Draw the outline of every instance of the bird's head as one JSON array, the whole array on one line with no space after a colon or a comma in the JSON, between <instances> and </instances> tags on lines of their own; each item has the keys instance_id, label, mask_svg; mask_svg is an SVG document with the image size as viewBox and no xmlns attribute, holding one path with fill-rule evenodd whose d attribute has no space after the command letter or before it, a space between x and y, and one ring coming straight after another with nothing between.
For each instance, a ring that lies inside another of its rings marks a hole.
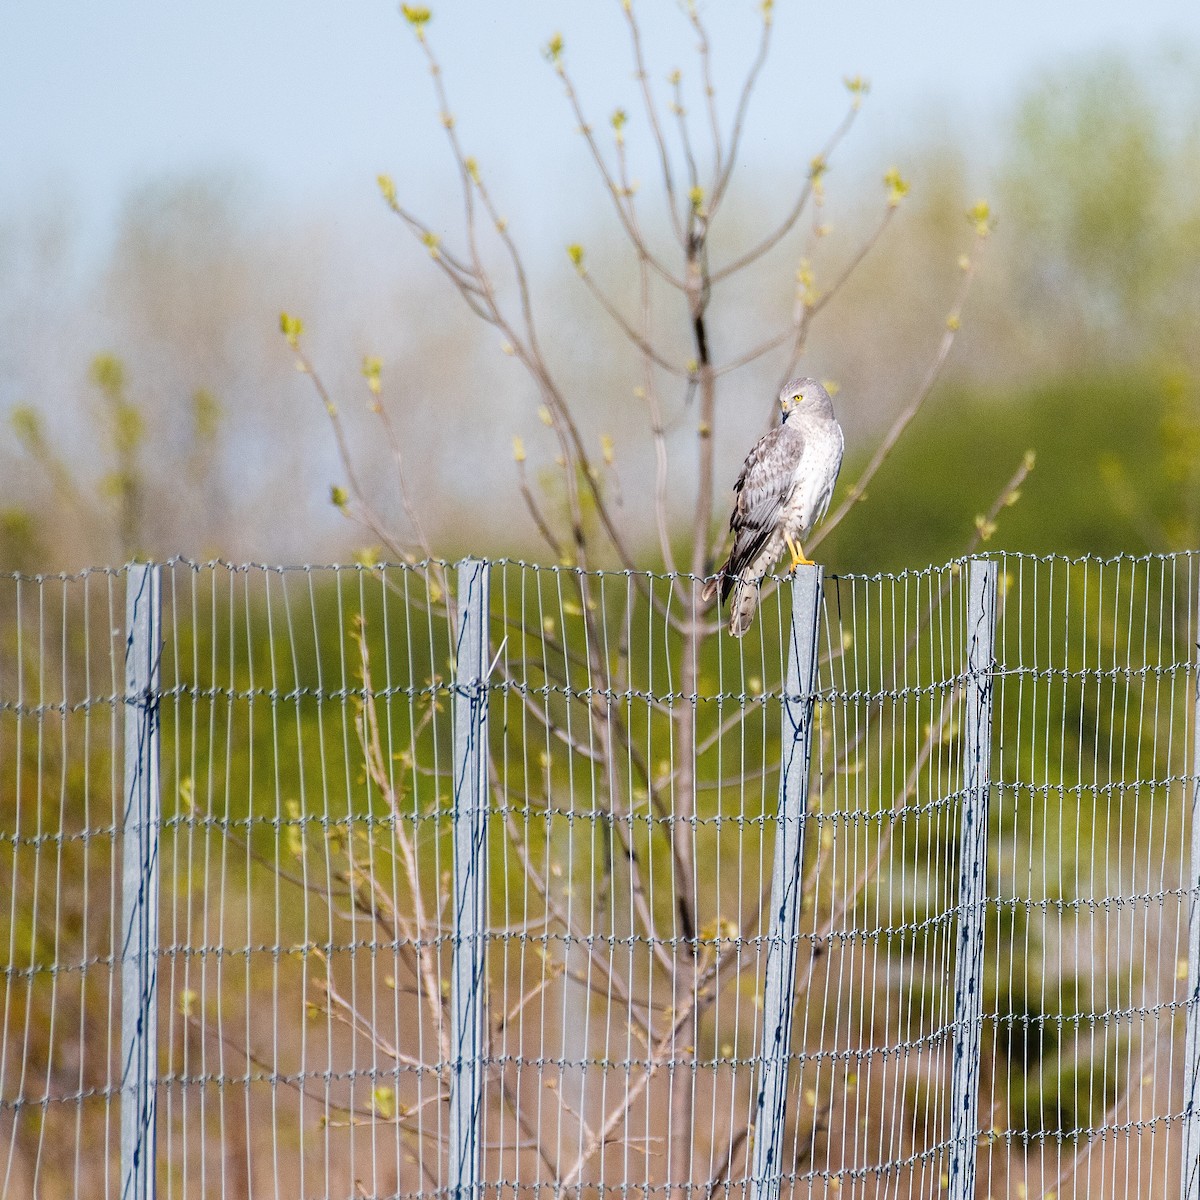
<instances>
[{"instance_id":1,"label":"bird's head","mask_svg":"<svg viewBox=\"0 0 1200 1200\"><path fill-rule=\"evenodd\" d=\"M798 377L788 381L780 391L779 398L782 420L786 421L792 413L797 412L833 419L834 415L831 399L826 389L817 380L806 377Z\"/></svg>"}]
</instances>

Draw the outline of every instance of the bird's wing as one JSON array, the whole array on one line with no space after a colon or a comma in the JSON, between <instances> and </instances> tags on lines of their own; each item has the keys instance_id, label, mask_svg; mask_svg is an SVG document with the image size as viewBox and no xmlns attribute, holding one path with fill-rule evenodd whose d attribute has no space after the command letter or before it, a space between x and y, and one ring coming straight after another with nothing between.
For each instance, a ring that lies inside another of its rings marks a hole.
<instances>
[{"instance_id":1,"label":"bird's wing","mask_svg":"<svg viewBox=\"0 0 1200 1200\"><path fill-rule=\"evenodd\" d=\"M735 502L730 521L735 543L723 572L722 593L727 594L737 576L758 557L773 533L778 529L783 509L794 485L795 466L803 451L803 437L793 430L778 426L761 439L751 451L734 486Z\"/></svg>"}]
</instances>

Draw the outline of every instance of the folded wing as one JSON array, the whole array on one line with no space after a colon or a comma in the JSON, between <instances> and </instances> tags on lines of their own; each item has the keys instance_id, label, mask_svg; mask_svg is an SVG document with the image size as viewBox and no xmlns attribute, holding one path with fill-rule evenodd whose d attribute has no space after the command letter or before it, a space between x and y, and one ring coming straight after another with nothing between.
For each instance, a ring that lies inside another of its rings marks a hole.
<instances>
[{"instance_id":1,"label":"folded wing","mask_svg":"<svg viewBox=\"0 0 1200 1200\"><path fill-rule=\"evenodd\" d=\"M794 486L795 466L803 451L803 437L793 430L781 425L772 430L752 449L734 486L735 502L730 520L735 543L719 577L722 602L739 581L757 583L770 564L759 561L767 548L773 549L772 562L779 552L780 531L784 509ZM749 577L741 579L749 571Z\"/></svg>"}]
</instances>

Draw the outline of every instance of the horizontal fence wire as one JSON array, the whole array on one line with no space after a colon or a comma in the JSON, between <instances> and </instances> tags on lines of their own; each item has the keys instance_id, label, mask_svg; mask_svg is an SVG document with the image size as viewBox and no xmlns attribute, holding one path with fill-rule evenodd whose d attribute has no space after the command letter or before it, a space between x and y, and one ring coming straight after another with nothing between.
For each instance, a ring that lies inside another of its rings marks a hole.
<instances>
[{"instance_id":1,"label":"horizontal fence wire","mask_svg":"<svg viewBox=\"0 0 1200 1200\"><path fill-rule=\"evenodd\" d=\"M770 1015L763 1010L786 707L792 590L771 584L746 638L730 639L689 576L491 563L483 677L465 683L456 656L464 600L450 564L285 568L176 561L160 566L162 642L157 695L161 747L155 1180L163 1197L429 1197L463 1193L450 1092L470 1078L478 1102L461 1110L478 1140L470 1170L478 1197L755 1197L767 1182L789 1197L931 1198L946 1195L956 1145L951 1135L955 1046L978 1056L977 1197L1185 1196L1189 1026L1197 1026L1187 921L1200 901L1191 855L1200 556L1103 560L998 554L984 876L977 898L960 894L963 815L975 798L967 768L967 699L981 683L970 659L969 563L880 575L823 578L786 1071L773 1180L754 1178L755 1113ZM122 885L125 695L125 570L2 578L0 589L0 1196L119 1196L121 1172ZM454 830L464 802L453 712L475 694L486 706L481 933L462 936ZM454 1038L455 964L468 948L482 962L480 1040L466 1072ZM979 1021L955 1018L958 931L982 920Z\"/></svg>"}]
</instances>

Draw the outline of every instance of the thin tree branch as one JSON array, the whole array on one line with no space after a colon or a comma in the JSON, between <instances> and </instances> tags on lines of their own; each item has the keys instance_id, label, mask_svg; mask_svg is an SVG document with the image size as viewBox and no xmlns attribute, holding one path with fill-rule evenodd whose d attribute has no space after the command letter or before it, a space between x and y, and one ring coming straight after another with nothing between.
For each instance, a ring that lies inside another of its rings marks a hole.
<instances>
[{"instance_id":1,"label":"thin tree branch","mask_svg":"<svg viewBox=\"0 0 1200 1200\"><path fill-rule=\"evenodd\" d=\"M561 59L554 66L563 83L567 98L603 183L606 191L611 198L625 232L636 251L659 276L680 291L687 290L684 281L675 276L666 265L653 254L630 218L622 201L624 191L607 166L593 130L582 110L578 95Z\"/></svg>"},{"instance_id":2,"label":"thin tree branch","mask_svg":"<svg viewBox=\"0 0 1200 1200\"><path fill-rule=\"evenodd\" d=\"M678 201L669 154L651 91L643 51L640 29L631 3L622 3L621 7L629 30L635 73L642 95L644 109L658 154L660 171L665 189L671 221L680 244L684 244L686 239L684 227L680 217Z\"/></svg>"},{"instance_id":3,"label":"thin tree branch","mask_svg":"<svg viewBox=\"0 0 1200 1200\"><path fill-rule=\"evenodd\" d=\"M724 147L716 101L716 92L712 75L712 58L710 40L695 2L689 2L686 14L698 38L697 54L701 65L701 77L706 99L714 161L713 168L714 178L720 178L723 172L724 154Z\"/></svg>"},{"instance_id":4,"label":"thin tree branch","mask_svg":"<svg viewBox=\"0 0 1200 1200\"><path fill-rule=\"evenodd\" d=\"M358 642L361 673L365 697L355 722L366 770L396 819L393 823L393 837L400 849L401 858L408 880L414 920L419 930L429 926L420 885L420 872L415 848L405 834L403 821L382 748L377 711L372 691L370 658L362 618L353 635ZM443 1061L449 1061L450 1052L448 1031L443 1020L443 998L436 967L425 947L417 947L421 981L434 1025L438 1030Z\"/></svg>"},{"instance_id":5,"label":"thin tree branch","mask_svg":"<svg viewBox=\"0 0 1200 1200\"><path fill-rule=\"evenodd\" d=\"M523 454L517 461L518 485L522 497L538 531L550 549L556 561L562 561L564 554L563 548L554 534L535 499L529 486Z\"/></svg>"},{"instance_id":6,"label":"thin tree branch","mask_svg":"<svg viewBox=\"0 0 1200 1200\"><path fill-rule=\"evenodd\" d=\"M744 81L731 129L728 156L723 170L716 180L709 208L713 212L720 203L728 187L737 159L744 130L746 117L751 97L769 53L773 23L770 4L763 4L762 30L758 50Z\"/></svg>"},{"instance_id":7,"label":"thin tree branch","mask_svg":"<svg viewBox=\"0 0 1200 1200\"><path fill-rule=\"evenodd\" d=\"M581 267L578 273L594 298L640 352L658 366L669 373L678 377L685 378L691 374L688 370L671 362L657 351L643 334L634 329L602 290L586 267Z\"/></svg>"},{"instance_id":8,"label":"thin tree branch","mask_svg":"<svg viewBox=\"0 0 1200 1200\"><path fill-rule=\"evenodd\" d=\"M857 97L850 108L810 167L808 176L792 208L779 225L759 243L735 259L714 271L712 276L714 283L720 282L744 269L765 255L789 234L803 213L812 195L815 182L826 169L829 160L854 123L861 106Z\"/></svg>"},{"instance_id":9,"label":"thin tree branch","mask_svg":"<svg viewBox=\"0 0 1200 1200\"><path fill-rule=\"evenodd\" d=\"M675 116L681 144L688 171L689 192L693 194L700 187L697 161L692 144L687 119L687 114L682 95L682 75L676 71L671 78L673 93L672 110Z\"/></svg>"},{"instance_id":10,"label":"thin tree branch","mask_svg":"<svg viewBox=\"0 0 1200 1200\"><path fill-rule=\"evenodd\" d=\"M898 416L862 472L852 485L842 502L810 538L807 549L811 552L834 530L863 496L866 489L928 397L954 344L960 327L961 313L977 269L977 256L987 235L979 232L976 238L976 253L969 261L936 354L910 401Z\"/></svg>"},{"instance_id":11,"label":"thin tree branch","mask_svg":"<svg viewBox=\"0 0 1200 1200\"><path fill-rule=\"evenodd\" d=\"M793 342L793 351L780 381L780 387L791 376L813 319L845 286L871 251L878 243L895 213L895 208L889 206L877 226L859 247L828 290L818 296L803 296L799 303L799 311L791 326L731 360L715 368L714 373L719 377L741 369L774 350ZM773 399L769 416L773 424L776 408Z\"/></svg>"}]
</instances>

